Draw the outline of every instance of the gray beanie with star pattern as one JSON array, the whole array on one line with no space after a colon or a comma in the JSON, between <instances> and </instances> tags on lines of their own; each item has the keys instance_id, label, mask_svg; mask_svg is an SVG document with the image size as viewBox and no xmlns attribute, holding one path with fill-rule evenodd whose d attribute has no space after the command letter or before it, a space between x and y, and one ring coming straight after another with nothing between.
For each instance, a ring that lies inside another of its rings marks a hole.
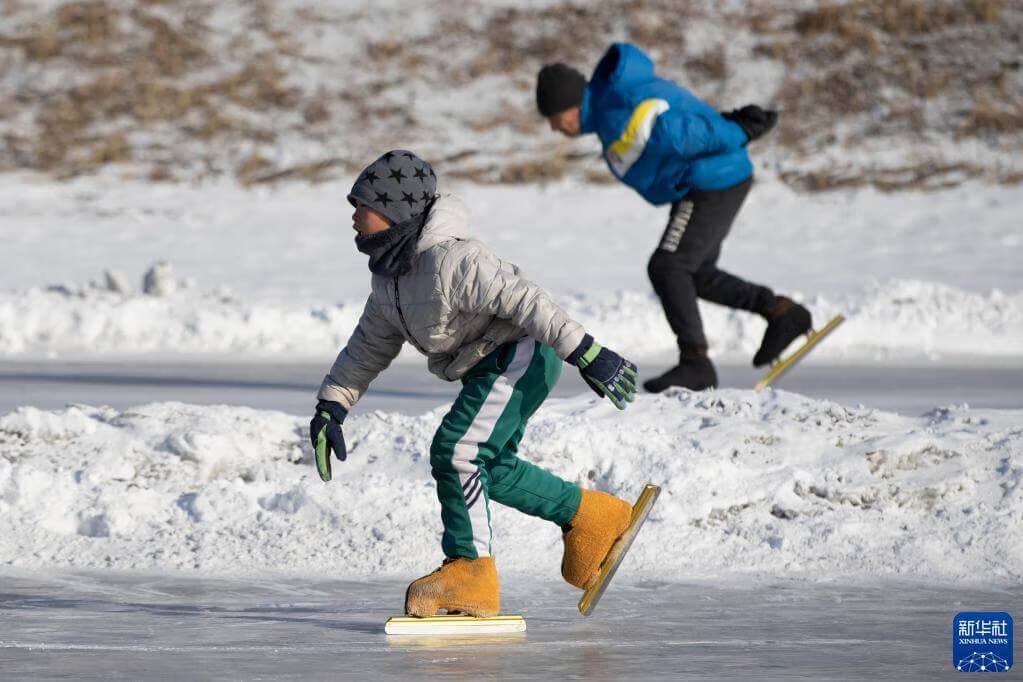
<instances>
[{"instance_id":1,"label":"gray beanie with star pattern","mask_svg":"<svg viewBox=\"0 0 1023 682\"><path fill-rule=\"evenodd\" d=\"M394 224L403 223L424 212L436 194L436 177L431 166L411 152L399 149L385 153L361 172L347 197L348 201L355 207L357 201L363 203L386 217Z\"/></svg>"}]
</instances>

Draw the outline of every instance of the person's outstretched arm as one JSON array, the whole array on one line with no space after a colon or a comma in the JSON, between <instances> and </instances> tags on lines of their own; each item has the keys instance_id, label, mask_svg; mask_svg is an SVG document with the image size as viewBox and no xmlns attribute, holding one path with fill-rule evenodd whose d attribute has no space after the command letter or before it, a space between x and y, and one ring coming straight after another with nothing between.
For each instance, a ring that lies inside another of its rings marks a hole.
<instances>
[{"instance_id":1,"label":"person's outstretched arm","mask_svg":"<svg viewBox=\"0 0 1023 682\"><path fill-rule=\"evenodd\" d=\"M357 326L345 347L341 351L321 384L314 416L310 424L310 436L320 477L325 481L331 480L330 451L341 461L346 460L347 452L341 426L349 410L360 399L376 376L388 366L401 350L404 340L402 332L387 322L380 311L374 298L370 296Z\"/></svg>"},{"instance_id":2,"label":"person's outstretched arm","mask_svg":"<svg viewBox=\"0 0 1023 682\"><path fill-rule=\"evenodd\" d=\"M336 401L349 410L359 399L377 375L387 367L399 353L405 340L401 330L390 324L384 317L375 298L370 295L356 327L346 345L340 352L322 383L318 395L320 399Z\"/></svg>"}]
</instances>

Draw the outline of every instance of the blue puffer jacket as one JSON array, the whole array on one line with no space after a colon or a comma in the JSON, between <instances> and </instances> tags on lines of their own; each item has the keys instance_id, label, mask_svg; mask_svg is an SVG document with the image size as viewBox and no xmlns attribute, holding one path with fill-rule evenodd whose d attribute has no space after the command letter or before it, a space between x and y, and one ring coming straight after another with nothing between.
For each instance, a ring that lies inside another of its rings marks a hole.
<instances>
[{"instance_id":1,"label":"blue puffer jacket","mask_svg":"<svg viewBox=\"0 0 1023 682\"><path fill-rule=\"evenodd\" d=\"M615 176L637 191L649 202L656 205L677 201L692 189L713 190L730 187L750 178L753 169L745 148L747 137L738 125L721 117L715 109L675 83L655 76L653 62L640 50L629 43L614 43L597 65L585 91L580 113L581 133L598 133L604 150L604 157Z\"/></svg>"}]
</instances>

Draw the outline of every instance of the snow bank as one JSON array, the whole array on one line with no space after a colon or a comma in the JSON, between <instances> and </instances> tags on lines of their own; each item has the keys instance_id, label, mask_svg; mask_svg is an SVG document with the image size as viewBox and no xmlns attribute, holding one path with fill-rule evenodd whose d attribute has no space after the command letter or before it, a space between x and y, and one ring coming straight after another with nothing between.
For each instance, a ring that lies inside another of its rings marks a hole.
<instances>
[{"instance_id":1,"label":"snow bank","mask_svg":"<svg viewBox=\"0 0 1023 682\"><path fill-rule=\"evenodd\" d=\"M94 287L79 288L63 286L31 290L18 294L0 294L0 354L13 355L105 354L140 353L228 353L278 357L281 353L322 356L336 351L354 328L362 311L362 303L301 310L246 304L228 293L185 290L166 296L124 295Z\"/></svg>"},{"instance_id":2,"label":"snow bank","mask_svg":"<svg viewBox=\"0 0 1023 682\"><path fill-rule=\"evenodd\" d=\"M663 485L664 493L628 565L629 572L670 579L715 575L724 570L817 577L899 575L984 582L1018 582L1023 576L1023 430L1019 411L974 411L965 406L938 408L918 419L815 401L788 392L727 391L644 396L624 414L586 397L550 401L530 423L522 447L523 456L570 479L633 499L647 480ZM275 569L345 577L381 573L416 575L439 561L439 511L425 453L444 409L417 417L379 412L353 416L346 425L350 460L335 467L335 481L324 485L315 474L305 436L306 418L236 407L158 403L120 412L109 408L80 406L52 412L25 407L0 418L0 564L24 567L105 567L230 572ZM559 529L495 504L496 545L502 570L556 577L561 557Z\"/></svg>"},{"instance_id":3,"label":"snow bank","mask_svg":"<svg viewBox=\"0 0 1023 682\"><path fill-rule=\"evenodd\" d=\"M795 296L811 309L817 328L839 313L847 320L830 339L813 352L815 358L883 360L887 358L935 358L945 355L1023 356L1023 294L1008 296L996 289L987 295L975 294L932 282L894 280L873 285L860 292L837 298L818 296L809 299ZM579 297L564 302L569 312L609 346L628 350L638 357L674 351L675 342L656 297L624 291L601 301ZM713 355L718 358L741 358L744 363L759 347L766 324L759 316L701 302L701 313Z\"/></svg>"},{"instance_id":4,"label":"snow bank","mask_svg":"<svg viewBox=\"0 0 1023 682\"><path fill-rule=\"evenodd\" d=\"M278 358L282 355L322 358L333 354L347 340L361 313L363 301L352 301L332 307L293 310L266 304L249 304L223 293L200 293L194 289L181 289L168 296L126 295L97 287L34 289L18 294L0 294L0 354L40 356L141 353L225 353ZM814 354L834 359L936 358L944 354L979 356L1023 356L1023 294L1006 295L996 290L985 296L930 282L892 280L840 298L819 296L805 301L812 310L818 326L840 312L848 318L844 326ZM555 295L568 311L605 344L641 357L671 352L676 344L654 294L623 291L612 294ZM760 317L707 304L702 307L712 355L745 360L758 348L765 325Z\"/></svg>"}]
</instances>

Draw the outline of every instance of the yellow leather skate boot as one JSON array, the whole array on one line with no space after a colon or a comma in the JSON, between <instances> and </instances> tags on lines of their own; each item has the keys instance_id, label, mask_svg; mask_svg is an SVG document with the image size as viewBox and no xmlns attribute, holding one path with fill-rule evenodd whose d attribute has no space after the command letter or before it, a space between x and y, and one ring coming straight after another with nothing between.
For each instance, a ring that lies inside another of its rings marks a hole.
<instances>
[{"instance_id":1,"label":"yellow leather skate boot","mask_svg":"<svg viewBox=\"0 0 1023 682\"><path fill-rule=\"evenodd\" d=\"M564 547L562 574L566 581L581 589L587 589L594 583L600 566L614 542L626 529L631 521L632 507L629 503L604 492L582 489L582 499L578 510L563 535Z\"/></svg>"},{"instance_id":2,"label":"yellow leather skate boot","mask_svg":"<svg viewBox=\"0 0 1023 682\"><path fill-rule=\"evenodd\" d=\"M440 568L431 573L412 582L407 589L405 611L409 616L424 617L436 615L439 609L446 609L447 613L457 612L476 617L489 617L499 615L499 584L494 557L471 558L459 557L445 560Z\"/></svg>"}]
</instances>

